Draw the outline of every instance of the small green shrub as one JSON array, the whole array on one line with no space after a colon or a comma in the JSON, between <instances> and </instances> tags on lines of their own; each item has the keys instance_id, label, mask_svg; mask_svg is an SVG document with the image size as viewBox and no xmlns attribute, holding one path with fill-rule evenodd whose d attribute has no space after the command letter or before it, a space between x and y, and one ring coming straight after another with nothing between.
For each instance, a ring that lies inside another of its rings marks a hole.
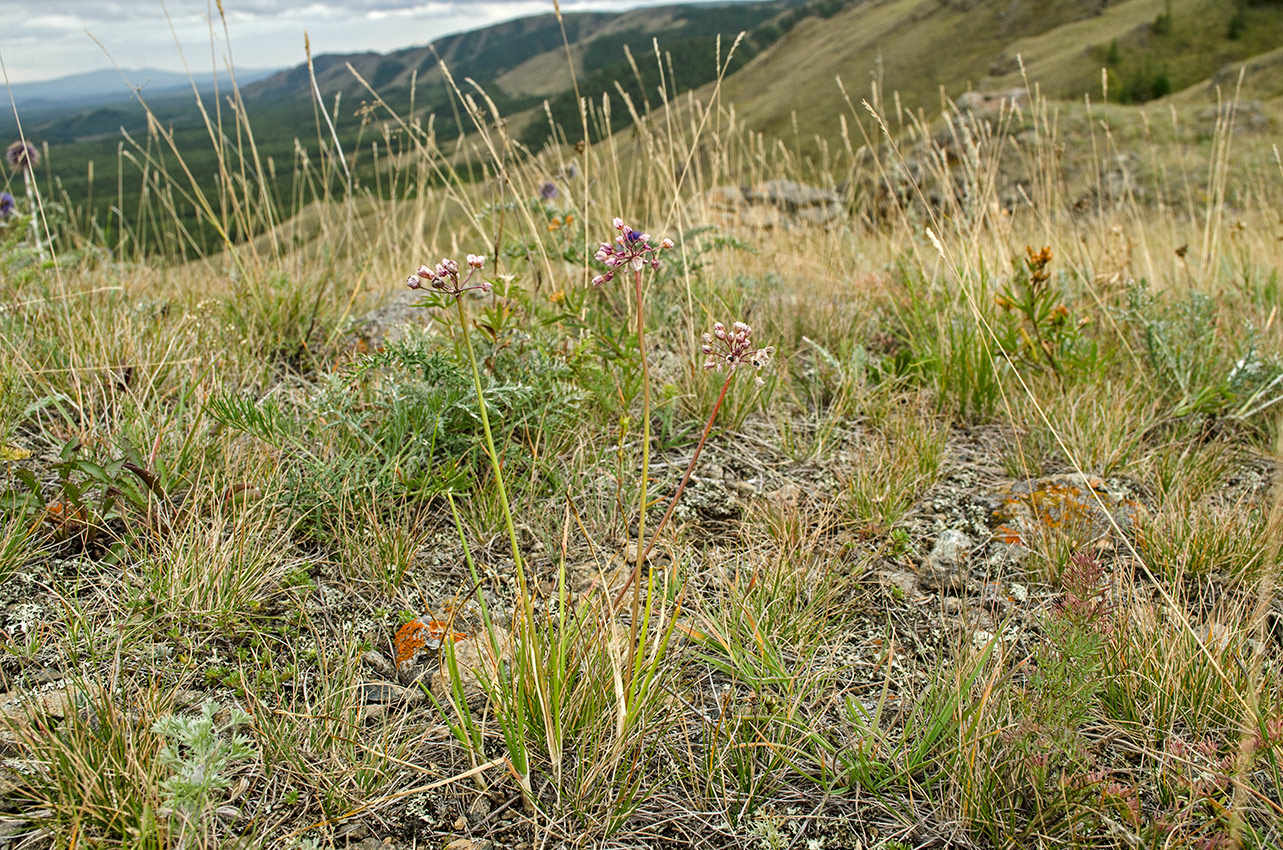
<instances>
[{"instance_id":1,"label":"small green shrub","mask_svg":"<svg viewBox=\"0 0 1283 850\"><path fill-rule=\"evenodd\" d=\"M162 784L165 806L180 819L179 833L190 839L212 838L211 825L216 822L213 810L231 782L230 772L237 764L258 756L249 738L235 729L250 723L251 717L237 705L230 706L225 722L216 722L219 706L211 700L204 703L199 716L166 715L153 722L152 731L167 741L158 754L159 763L171 774Z\"/></svg>"},{"instance_id":2,"label":"small green shrub","mask_svg":"<svg viewBox=\"0 0 1283 850\"><path fill-rule=\"evenodd\" d=\"M1283 399L1283 362L1276 356L1262 352L1258 346L1259 335L1254 327L1225 328L1213 299L1197 291L1174 303L1161 303L1143 283L1131 290L1124 318L1138 336L1138 346L1160 397L1170 405L1171 416L1205 415L1226 417L1256 424Z\"/></svg>"},{"instance_id":3,"label":"small green shrub","mask_svg":"<svg viewBox=\"0 0 1283 850\"><path fill-rule=\"evenodd\" d=\"M481 426L472 397L472 385L448 339L419 332L387 345L382 351L366 356L345 371L302 386L295 392L257 400L245 395L224 394L210 401L209 412L216 421L263 441L284 454L287 500L303 515L318 507L330 511L371 498L427 498L454 489L469 490L485 473L480 441ZM532 462L531 448L541 433L573 440L572 422L586 395L573 382L569 362L553 355L528 338L519 334L488 342L482 352L486 402L493 419L503 422L504 432L495 438L507 465L516 470Z\"/></svg>"}]
</instances>

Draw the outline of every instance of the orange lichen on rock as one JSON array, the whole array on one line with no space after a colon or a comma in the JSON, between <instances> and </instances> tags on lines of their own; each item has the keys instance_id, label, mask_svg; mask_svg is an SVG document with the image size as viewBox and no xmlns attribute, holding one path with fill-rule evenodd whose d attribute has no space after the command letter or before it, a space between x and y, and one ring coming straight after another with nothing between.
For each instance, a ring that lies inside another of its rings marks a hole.
<instances>
[{"instance_id":1,"label":"orange lichen on rock","mask_svg":"<svg viewBox=\"0 0 1283 850\"><path fill-rule=\"evenodd\" d=\"M464 639L466 635L456 632L450 632L447 622L431 619L416 618L403 625L397 632L394 638L395 662L398 668L413 660L419 652L425 650L432 652L439 650L444 639L448 633L455 641Z\"/></svg>"},{"instance_id":2,"label":"orange lichen on rock","mask_svg":"<svg viewBox=\"0 0 1283 850\"><path fill-rule=\"evenodd\" d=\"M1067 532L1097 539L1107 535L1116 528L1128 533L1135 528L1137 516L1144 508L1133 499L1119 497L1110 492L1103 480L1093 476L1063 476L1014 483L999 493L997 503L992 513L993 538L1003 543L1028 545L1027 541L1038 537L1047 531Z\"/></svg>"}]
</instances>

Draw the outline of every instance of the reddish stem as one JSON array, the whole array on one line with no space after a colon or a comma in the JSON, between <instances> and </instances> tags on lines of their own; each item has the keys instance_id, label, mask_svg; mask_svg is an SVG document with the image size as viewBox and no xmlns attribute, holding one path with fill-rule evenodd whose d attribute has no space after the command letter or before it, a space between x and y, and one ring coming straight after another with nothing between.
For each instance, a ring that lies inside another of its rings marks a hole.
<instances>
[{"instance_id":1,"label":"reddish stem","mask_svg":"<svg viewBox=\"0 0 1283 850\"><path fill-rule=\"evenodd\" d=\"M658 541L660 534L666 525L687 485L714 423L734 376L733 371L728 374L706 424L691 460L688 464L681 481L665 513L656 527L650 542L644 550L640 550L628 582L620 591L615 602L615 607L618 607L632 583L638 576L641 567Z\"/></svg>"}]
</instances>

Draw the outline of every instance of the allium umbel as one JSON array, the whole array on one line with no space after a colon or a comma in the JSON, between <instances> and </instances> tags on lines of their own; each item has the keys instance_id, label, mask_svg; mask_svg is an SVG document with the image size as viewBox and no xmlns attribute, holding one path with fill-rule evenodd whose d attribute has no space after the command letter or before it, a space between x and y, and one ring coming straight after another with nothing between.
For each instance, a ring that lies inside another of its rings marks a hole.
<instances>
[{"instance_id":1,"label":"allium umbel","mask_svg":"<svg viewBox=\"0 0 1283 850\"><path fill-rule=\"evenodd\" d=\"M743 322L735 322L729 331L720 321L714 324L712 333L704 333L701 351L708 357L703 368L713 370L735 372L741 365L753 368L757 374L755 381L759 387L765 383L759 373L769 364L772 352L770 348L754 348L752 344L752 328Z\"/></svg>"},{"instance_id":2,"label":"allium umbel","mask_svg":"<svg viewBox=\"0 0 1283 850\"><path fill-rule=\"evenodd\" d=\"M596 259L606 265L609 269L605 274L596 276L592 280L593 286L599 286L612 280L617 269L628 267L635 271L641 271L646 265L656 270L659 266L658 254L675 246L670 238L664 238L657 247L650 244L651 235L633 229L617 217L613 221L614 228L621 232L615 239L615 244L603 242L595 255Z\"/></svg>"},{"instance_id":3,"label":"allium umbel","mask_svg":"<svg viewBox=\"0 0 1283 850\"><path fill-rule=\"evenodd\" d=\"M473 275L484 267L485 255L467 254L466 261L469 270L462 281L459 277L459 265L454 259L444 258L434 269L423 265L407 278L407 287L416 290L426 287L439 292L457 297L466 291L477 290L487 294L493 288L489 282L483 281L469 285Z\"/></svg>"}]
</instances>

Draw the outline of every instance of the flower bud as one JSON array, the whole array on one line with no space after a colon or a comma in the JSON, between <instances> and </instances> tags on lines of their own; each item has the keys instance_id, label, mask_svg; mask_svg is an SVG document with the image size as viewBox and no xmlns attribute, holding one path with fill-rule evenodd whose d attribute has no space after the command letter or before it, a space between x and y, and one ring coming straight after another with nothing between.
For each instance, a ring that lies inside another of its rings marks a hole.
<instances>
[{"instance_id":1,"label":"flower bud","mask_svg":"<svg viewBox=\"0 0 1283 850\"><path fill-rule=\"evenodd\" d=\"M478 269L483 267L486 259L484 255L467 254L467 263L471 268Z\"/></svg>"},{"instance_id":2,"label":"flower bud","mask_svg":"<svg viewBox=\"0 0 1283 850\"><path fill-rule=\"evenodd\" d=\"M665 237L660 244L660 248L664 250L671 249L674 247L675 243L671 238Z\"/></svg>"},{"instance_id":3,"label":"flower bud","mask_svg":"<svg viewBox=\"0 0 1283 850\"><path fill-rule=\"evenodd\" d=\"M415 274L413 274L408 277L406 282L408 287L413 290L417 290L421 288L422 282L420 276Z\"/></svg>"}]
</instances>

